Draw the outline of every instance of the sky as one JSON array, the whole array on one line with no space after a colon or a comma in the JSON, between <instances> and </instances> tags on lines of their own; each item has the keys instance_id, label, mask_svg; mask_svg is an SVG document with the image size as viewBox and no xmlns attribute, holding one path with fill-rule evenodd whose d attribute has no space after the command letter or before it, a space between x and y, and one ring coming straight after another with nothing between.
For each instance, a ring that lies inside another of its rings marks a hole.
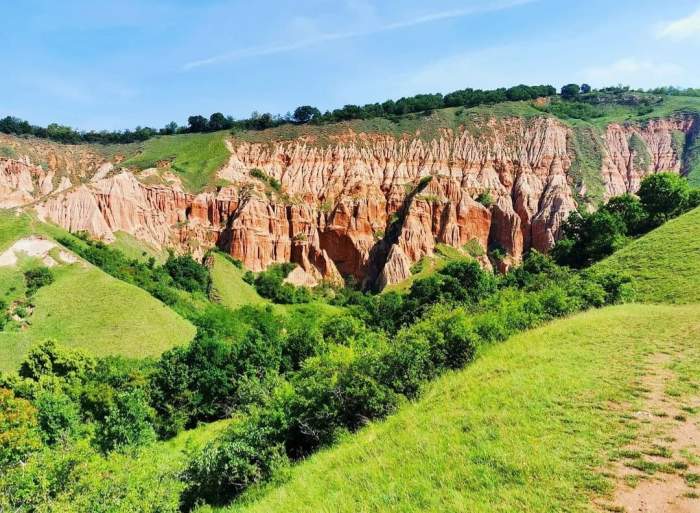
<instances>
[{"instance_id":1,"label":"sky","mask_svg":"<svg viewBox=\"0 0 700 513\"><path fill-rule=\"evenodd\" d=\"M144 126L161 127L172 120L185 125L188 115L221 112L242 119L254 111L285 114L300 105L312 104L323 110L423 93L448 92L457 89L507 87L521 83L562 85L571 82L588 82L594 87L622 84L646 88L662 85L700 87L700 0L594 0L563 2L559 0L264 0L60 0L0 0L3 72L0 81L0 116L13 115L41 125L57 122L85 130L114 130Z\"/></svg>"}]
</instances>

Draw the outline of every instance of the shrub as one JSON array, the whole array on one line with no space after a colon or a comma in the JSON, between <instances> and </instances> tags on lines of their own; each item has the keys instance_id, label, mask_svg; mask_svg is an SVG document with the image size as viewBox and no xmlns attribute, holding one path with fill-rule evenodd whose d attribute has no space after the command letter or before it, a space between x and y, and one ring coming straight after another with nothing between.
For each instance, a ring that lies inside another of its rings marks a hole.
<instances>
[{"instance_id":1,"label":"shrub","mask_svg":"<svg viewBox=\"0 0 700 513\"><path fill-rule=\"evenodd\" d=\"M183 475L183 480L187 485L182 497L182 507L186 511L203 502L219 506L223 506L251 485L265 480L279 467L287 463L282 443L276 440L278 434L261 424L255 416L234 423L222 437L210 443L194 458L190 461Z\"/></svg>"},{"instance_id":2,"label":"shrub","mask_svg":"<svg viewBox=\"0 0 700 513\"><path fill-rule=\"evenodd\" d=\"M646 210L638 198L628 193L619 196L613 197L600 209L618 216L624 224L624 233L627 235L637 235L642 233L647 230L648 216Z\"/></svg>"},{"instance_id":3,"label":"shrub","mask_svg":"<svg viewBox=\"0 0 700 513\"><path fill-rule=\"evenodd\" d=\"M131 447L136 447L144 445L155 440L155 432L153 426L154 412L147 402L145 395L140 389L128 392L120 392L115 395L114 402L103 419L98 422L95 437L98 447L104 452L115 450L121 450Z\"/></svg>"},{"instance_id":4,"label":"shrub","mask_svg":"<svg viewBox=\"0 0 700 513\"><path fill-rule=\"evenodd\" d=\"M176 256L171 254L163 267L172 278L176 286L184 290L191 292L200 291L206 293L208 292L211 284L211 280L209 272L207 268L195 260L190 255Z\"/></svg>"},{"instance_id":5,"label":"shrub","mask_svg":"<svg viewBox=\"0 0 700 513\"><path fill-rule=\"evenodd\" d=\"M37 450L41 447L40 435L36 410L29 401L15 397L14 393L8 389L0 388L0 470L20 463L31 453Z\"/></svg>"},{"instance_id":6,"label":"shrub","mask_svg":"<svg viewBox=\"0 0 700 513\"><path fill-rule=\"evenodd\" d=\"M34 295L39 288L49 285L54 281L53 273L46 267L39 267L27 270L24 274L28 296Z\"/></svg>"},{"instance_id":7,"label":"shrub","mask_svg":"<svg viewBox=\"0 0 700 513\"><path fill-rule=\"evenodd\" d=\"M63 393L44 390L39 393L36 398L34 403L38 411L38 421L44 442L49 445L53 445L59 442L66 442L75 436L78 430L80 421L79 414L79 409L75 402L69 397Z\"/></svg>"},{"instance_id":8,"label":"shrub","mask_svg":"<svg viewBox=\"0 0 700 513\"><path fill-rule=\"evenodd\" d=\"M484 191L477 196L476 201L485 207L488 208L493 204L493 199L489 191Z\"/></svg>"},{"instance_id":9,"label":"shrub","mask_svg":"<svg viewBox=\"0 0 700 513\"><path fill-rule=\"evenodd\" d=\"M65 348L57 345L55 341L49 340L30 350L24 361L20 364L19 376L37 381L43 376L52 376L72 380L82 380L87 372L93 369L95 365L95 360L81 351Z\"/></svg>"}]
</instances>

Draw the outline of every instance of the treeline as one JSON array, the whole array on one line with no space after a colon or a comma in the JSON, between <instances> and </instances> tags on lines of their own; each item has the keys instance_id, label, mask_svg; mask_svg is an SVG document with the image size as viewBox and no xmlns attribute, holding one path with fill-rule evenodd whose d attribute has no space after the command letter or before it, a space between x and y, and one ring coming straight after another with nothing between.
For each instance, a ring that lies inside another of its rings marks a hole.
<instances>
[{"instance_id":1,"label":"treeline","mask_svg":"<svg viewBox=\"0 0 700 513\"><path fill-rule=\"evenodd\" d=\"M342 108L323 113L317 108L310 106L301 106L285 116L253 112L249 118L237 120L218 112L211 114L208 118L201 115L193 115L188 118L187 125L181 126L174 121L160 129L148 127L138 127L133 130L113 131L79 131L67 126L53 123L45 127L33 125L27 121L11 116L0 119L0 132L19 136L28 135L67 144L91 143L108 144L118 144L144 141L158 135L210 132L224 130L262 130L286 124L325 123L377 117L391 117L443 108L460 106L469 107L506 101L527 100L556 94L556 89L548 85L535 86L519 85L513 87L485 90L468 88L447 94L422 94L384 102L362 105L346 105Z\"/></svg>"}]
</instances>

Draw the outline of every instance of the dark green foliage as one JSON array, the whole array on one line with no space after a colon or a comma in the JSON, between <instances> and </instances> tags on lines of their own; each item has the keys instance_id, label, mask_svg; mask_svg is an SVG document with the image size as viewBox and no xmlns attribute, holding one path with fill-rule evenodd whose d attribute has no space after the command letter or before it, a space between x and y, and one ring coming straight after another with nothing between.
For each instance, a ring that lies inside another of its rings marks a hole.
<instances>
[{"instance_id":1,"label":"dark green foliage","mask_svg":"<svg viewBox=\"0 0 700 513\"><path fill-rule=\"evenodd\" d=\"M556 244L552 251L552 255L559 264L578 268L585 267L611 254L625 244L626 226L620 217L607 211L602 210L595 213L582 212L578 211L571 213L562 227L562 238Z\"/></svg>"},{"instance_id":2,"label":"dark green foliage","mask_svg":"<svg viewBox=\"0 0 700 513\"><path fill-rule=\"evenodd\" d=\"M144 393L140 390L135 390L117 393L104 418L98 422L95 437L96 443L103 452L118 450L144 445L155 440L155 432L153 426L154 412L150 406Z\"/></svg>"},{"instance_id":3,"label":"dark green foliage","mask_svg":"<svg viewBox=\"0 0 700 513\"><path fill-rule=\"evenodd\" d=\"M54 276L50 269L42 266L27 270L24 274L26 285L27 295L30 296L34 295L39 288L49 285L54 282Z\"/></svg>"},{"instance_id":4,"label":"dark green foliage","mask_svg":"<svg viewBox=\"0 0 700 513\"><path fill-rule=\"evenodd\" d=\"M209 272L207 268L193 259L190 255L176 256L171 254L163 267L170 276L177 287L190 292L200 291L206 294L211 286L211 280Z\"/></svg>"},{"instance_id":5,"label":"dark green foliage","mask_svg":"<svg viewBox=\"0 0 700 513\"><path fill-rule=\"evenodd\" d=\"M626 235L634 236L643 233L647 230L648 218L647 212L638 198L628 193L611 198L601 209L602 210L618 216L623 221Z\"/></svg>"},{"instance_id":6,"label":"dark green foliage","mask_svg":"<svg viewBox=\"0 0 700 513\"><path fill-rule=\"evenodd\" d=\"M45 443L52 445L61 442L65 443L75 436L80 422L78 405L69 397L63 393L44 390L39 393L34 402L38 412L37 416L43 439Z\"/></svg>"},{"instance_id":7,"label":"dark green foliage","mask_svg":"<svg viewBox=\"0 0 700 513\"><path fill-rule=\"evenodd\" d=\"M561 97L568 100L576 98L580 92L580 86L577 84L567 84L561 88Z\"/></svg>"},{"instance_id":8,"label":"dark green foliage","mask_svg":"<svg viewBox=\"0 0 700 513\"><path fill-rule=\"evenodd\" d=\"M682 177L674 173L657 173L649 176L642 180L638 194L642 204L648 213L652 218L659 218L664 220L681 213L687 209L690 196L690 187L687 181Z\"/></svg>"},{"instance_id":9,"label":"dark green foliage","mask_svg":"<svg viewBox=\"0 0 700 513\"><path fill-rule=\"evenodd\" d=\"M612 198L596 212L590 213L579 211L571 213L562 226L562 237L556 244L552 251L552 255L559 264L579 268L586 267L608 256L625 244L630 236L638 236L659 225L669 218L678 215L700 204L700 194L692 190L685 179L674 173L656 173L645 177L641 182L638 199L630 194L626 194Z\"/></svg>"},{"instance_id":10,"label":"dark green foliage","mask_svg":"<svg viewBox=\"0 0 700 513\"><path fill-rule=\"evenodd\" d=\"M187 512L196 505L204 502L215 505L224 505L249 486L267 479L275 469L286 463L283 445L276 440L276 432L268 427L262 427L255 417L235 423L220 440L209 445L196 457L191 461L183 476L183 480L188 484L182 498L182 507Z\"/></svg>"},{"instance_id":11,"label":"dark green foliage","mask_svg":"<svg viewBox=\"0 0 700 513\"><path fill-rule=\"evenodd\" d=\"M312 121L321 116L321 112L316 108L311 106L305 105L307 106L301 106L296 108L293 114L293 118L296 123L304 124Z\"/></svg>"},{"instance_id":12,"label":"dark green foliage","mask_svg":"<svg viewBox=\"0 0 700 513\"><path fill-rule=\"evenodd\" d=\"M604 113L600 108L578 101L553 101L546 105L536 107L544 112L548 112L560 118L566 119L570 118L586 120L602 117Z\"/></svg>"}]
</instances>

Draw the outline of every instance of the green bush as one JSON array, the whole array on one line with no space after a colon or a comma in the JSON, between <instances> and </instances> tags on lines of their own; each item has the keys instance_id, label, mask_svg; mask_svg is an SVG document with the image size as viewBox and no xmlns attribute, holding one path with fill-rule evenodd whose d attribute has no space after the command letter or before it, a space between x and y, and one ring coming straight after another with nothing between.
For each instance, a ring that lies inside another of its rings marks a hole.
<instances>
[{"instance_id":1,"label":"green bush","mask_svg":"<svg viewBox=\"0 0 700 513\"><path fill-rule=\"evenodd\" d=\"M0 388L0 476L8 468L24 461L28 455L41 448L40 434L36 409L29 401L16 397L12 391L4 388Z\"/></svg>"},{"instance_id":2,"label":"green bush","mask_svg":"<svg viewBox=\"0 0 700 513\"><path fill-rule=\"evenodd\" d=\"M648 213L650 217L665 220L681 213L687 209L690 196L690 187L686 179L674 173L657 173L647 176L642 180L638 194L642 204Z\"/></svg>"},{"instance_id":3,"label":"green bush","mask_svg":"<svg viewBox=\"0 0 700 513\"><path fill-rule=\"evenodd\" d=\"M53 445L60 442L65 444L75 436L78 431L80 423L79 409L77 404L69 397L63 393L44 390L39 393L34 402L38 412L37 417L43 440L49 445Z\"/></svg>"},{"instance_id":4,"label":"green bush","mask_svg":"<svg viewBox=\"0 0 700 513\"><path fill-rule=\"evenodd\" d=\"M200 291L204 293L208 293L211 283L211 278L207 268L193 259L190 255L176 256L171 254L166 262L164 266L165 271L170 275L174 283L177 287L190 292Z\"/></svg>"},{"instance_id":5,"label":"green bush","mask_svg":"<svg viewBox=\"0 0 700 513\"><path fill-rule=\"evenodd\" d=\"M98 421L95 436L96 445L104 452L115 450L122 450L132 447L143 446L155 440L155 432L153 427L154 411L149 405L144 393L138 389L130 392L120 392L115 395L113 403L102 420Z\"/></svg>"},{"instance_id":6,"label":"green bush","mask_svg":"<svg viewBox=\"0 0 700 513\"><path fill-rule=\"evenodd\" d=\"M26 285L27 295L30 296L34 295L39 288L49 285L54 282L54 276L50 269L46 267L39 267L27 270L24 274Z\"/></svg>"}]
</instances>

